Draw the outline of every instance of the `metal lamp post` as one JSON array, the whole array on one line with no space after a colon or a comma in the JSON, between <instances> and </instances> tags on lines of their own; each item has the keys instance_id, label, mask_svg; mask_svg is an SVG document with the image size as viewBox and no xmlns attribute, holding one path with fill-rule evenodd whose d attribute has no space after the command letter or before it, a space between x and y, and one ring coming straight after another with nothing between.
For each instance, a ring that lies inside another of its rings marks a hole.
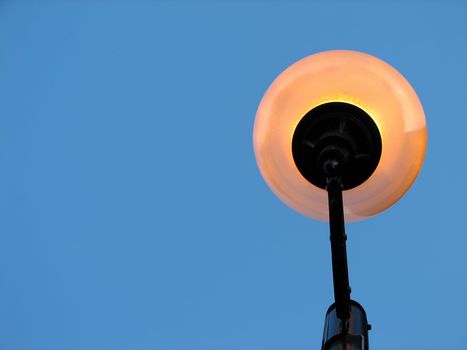
<instances>
[{"instance_id":1,"label":"metal lamp post","mask_svg":"<svg viewBox=\"0 0 467 350\"><path fill-rule=\"evenodd\" d=\"M278 76L265 93L257 112L254 130L254 146L257 163L266 182L277 196L292 208L315 219L329 221L334 292L335 301L326 312L322 349L369 349L368 332L370 328L363 307L350 298L346 243L345 221L356 221L376 214L392 205L408 190L420 170L425 152L427 135L423 109L413 89L404 77L388 64L370 55L353 51L328 51L309 56L295 63Z\"/></svg>"}]
</instances>

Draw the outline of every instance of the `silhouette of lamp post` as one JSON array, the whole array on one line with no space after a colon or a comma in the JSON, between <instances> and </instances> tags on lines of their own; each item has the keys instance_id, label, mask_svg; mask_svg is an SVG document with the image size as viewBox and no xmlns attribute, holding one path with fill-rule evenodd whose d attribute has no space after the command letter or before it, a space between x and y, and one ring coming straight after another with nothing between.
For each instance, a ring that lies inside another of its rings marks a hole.
<instances>
[{"instance_id":1,"label":"silhouette of lamp post","mask_svg":"<svg viewBox=\"0 0 467 350\"><path fill-rule=\"evenodd\" d=\"M378 58L356 51L337 50L318 53L307 57L293 64L280 74L269 87L262 99L257 112L254 127L254 147L256 159L261 173L271 190L288 206L305 215L318 220L329 221L332 259L334 294L335 301L326 312L322 349L368 349L368 332L370 328L363 307L351 299L347 263L345 221L356 221L375 215L393 205L409 188L415 179L422 165L427 141L426 123L422 106L414 90L403 76L391 66Z\"/></svg>"}]
</instances>

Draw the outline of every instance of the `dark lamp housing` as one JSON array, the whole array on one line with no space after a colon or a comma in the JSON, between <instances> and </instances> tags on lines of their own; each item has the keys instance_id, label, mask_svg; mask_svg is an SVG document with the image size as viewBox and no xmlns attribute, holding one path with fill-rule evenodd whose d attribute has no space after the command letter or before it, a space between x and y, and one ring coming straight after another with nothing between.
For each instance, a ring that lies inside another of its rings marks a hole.
<instances>
[{"instance_id":1,"label":"dark lamp housing","mask_svg":"<svg viewBox=\"0 0 467 350\"><path fill-rule=\"evenodd\" d=\"M334 173L339 173L342 177L343 190L351 189L363 183L372 175L378 164L381 156L382 144L381 136L377 126L371 117L362 109L349 103L339 102L330 102L318 106L309 111L301 120L295 130L292 141L292 151L295 164L302 175L310 182L316 186L325 189L326 185L326 178Z\"/></svg>"}]
</instances>

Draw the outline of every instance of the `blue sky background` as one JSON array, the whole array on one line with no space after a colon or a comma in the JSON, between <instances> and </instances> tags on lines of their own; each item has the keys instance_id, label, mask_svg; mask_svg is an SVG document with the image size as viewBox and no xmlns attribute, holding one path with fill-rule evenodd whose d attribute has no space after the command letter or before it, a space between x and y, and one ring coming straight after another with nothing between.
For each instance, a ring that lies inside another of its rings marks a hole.
<instances>
[{"instance_id":1,"label":"blue sky background","mask_svg":"<svg viewBox=\"0 0 467 350\"><path fill-rule=\"evenodd\" d=\"M391 63L411 82L424 106L429 129L429 142L424 166L412 189L391 209L371 219L347 225L352 297L364 305L372 325L370 348L381 350L465 350L467 325L467 240L466 219L467 171L466 157L467 121L467 2L457 1L381 1L377 2L223 1L4 1L0 1L0 350L292 350L319 349L325 312L332 301L331 261L327 225L299 215L281 203L265 185L256 166L252 145L252 129L257 106L268 85L288 65L309 54L330 49L353 49L370 53Z\"/></svg>"}]
</instances>

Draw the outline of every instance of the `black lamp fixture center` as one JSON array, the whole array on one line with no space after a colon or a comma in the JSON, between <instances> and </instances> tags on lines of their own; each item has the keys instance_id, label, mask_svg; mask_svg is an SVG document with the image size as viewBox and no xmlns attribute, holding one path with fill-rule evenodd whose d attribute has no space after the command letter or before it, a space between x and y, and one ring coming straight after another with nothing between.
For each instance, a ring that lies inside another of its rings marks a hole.
<instances>
[{"instance_id":1,"label":"black lamp fixture center","mask_svg":"<svg viewBox=\"0 0 467 350\"><path fill-rule=\"evenodd\" d=\"M371 117L362 109L352 104L343 102L330 102L319 105L308 112L299 122L294 133L292 143L292 151L295 164L302 175L310 182L316 186L325 189L328 177L340 175L342 183L343 190L354 188L366 181L372 174L378 165L381 156L382 146L382 139L377 126Z\"/></svg>"}]
</instances>

